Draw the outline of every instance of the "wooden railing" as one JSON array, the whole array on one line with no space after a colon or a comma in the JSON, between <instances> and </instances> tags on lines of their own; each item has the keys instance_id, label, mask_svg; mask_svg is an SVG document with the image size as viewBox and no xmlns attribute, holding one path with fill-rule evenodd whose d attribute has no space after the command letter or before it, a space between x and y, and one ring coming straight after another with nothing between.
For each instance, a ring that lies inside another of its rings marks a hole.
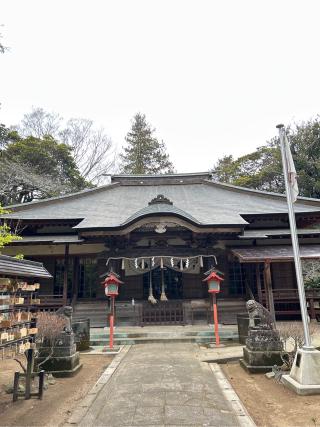
<instances>
[{"instance_id":1,"label":"wooden railing","mask_svg":"<svg viewBox=\"0 0 320 427\"><path fill-rule=\"evenodd\" d=\"M299 315L300 313L299 298L298 289L275 289L272 291L276 314L285 315L295 314ZM320 290L314 289L305 290L306 300L309 314L311 319L320 318ZM262 303L267 306L267 296L265 290L262 290Z\"/></svg>"},{"instance_id":2,"label":"wooden railing","mask_svg":"<svg viewBox=\"0 0 320 427\"><path fill-rule=\"evenodd\" d=\"M37 311L37 310L42 311L54 311L63 306L63 295L41 294L36 297L41 301L39 303L33 304L32 301L31 297L25 297L25 301L23 305L21 305L21 309L25 306L30 306Z\"/></svg>"},{"instance_id":3,"label":"wooden railing","mask_svg":"<svg viewBox=\"0 0 320 427\"><path fill-rule=\"evenodd\" d=\"M162 325L171 324L177 324L184 325L184 311L182 302L177 301L173 302L158 302L158 304L153 306L148 303L143 303L141 307L141 316L140 320L141 326L158 324Z\"/></svg>"}]
</instances>

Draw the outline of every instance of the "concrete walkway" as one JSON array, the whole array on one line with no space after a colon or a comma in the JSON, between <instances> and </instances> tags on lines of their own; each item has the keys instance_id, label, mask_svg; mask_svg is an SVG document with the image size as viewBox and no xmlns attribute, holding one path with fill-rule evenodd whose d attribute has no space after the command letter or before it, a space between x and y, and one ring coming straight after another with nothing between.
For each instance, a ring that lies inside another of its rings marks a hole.
<instances>
[{"instance_id":1,"label":"concrete walkway","mask_svg":"<svg viewBox=\"0 0 320 427\"><path fill-rule=\"evenodd\" d=\"M188 343L156 343L131 347L108 382L101 389L78 425L83 426L166 426L240 426L239 419L220 388L217 377L208 364L199 361L199 348L196 344ZM241 426L248 424L242 422Z\"/></svg>"}]
</instances>

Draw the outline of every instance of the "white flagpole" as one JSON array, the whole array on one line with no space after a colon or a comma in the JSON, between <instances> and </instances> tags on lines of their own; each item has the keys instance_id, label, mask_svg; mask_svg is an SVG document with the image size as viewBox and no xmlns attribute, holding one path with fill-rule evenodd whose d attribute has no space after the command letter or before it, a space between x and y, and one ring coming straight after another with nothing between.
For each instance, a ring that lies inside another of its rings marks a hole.
<instances>
[{"instance_id":1,"label":"white flagpole","mask_svg":"<svg viewBox=\"0 0 320 427\"><path fill-rule=\"evenodd\" d=\"M284 125L281 124L276 126L279 130L280 145L281 151L282 163L285 181L285 185L287 200L291 237L294 257L295 269L299 296L300 306L304 332L304 341L303 349L308 350L314 349L311 343L308 321L308 317L304 285L301 264L299 246L296 229L296 224L292 198L292 192L289 184L288 173L288 165L285 152L285 138L286 138Z\"/></svg>"}]
</instances>

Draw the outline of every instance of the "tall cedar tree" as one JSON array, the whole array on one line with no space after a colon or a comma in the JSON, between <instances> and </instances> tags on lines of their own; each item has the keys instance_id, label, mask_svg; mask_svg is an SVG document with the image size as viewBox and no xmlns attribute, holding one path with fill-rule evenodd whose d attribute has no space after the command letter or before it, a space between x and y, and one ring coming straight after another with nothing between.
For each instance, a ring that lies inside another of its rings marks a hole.
<instances>
[{"instance_id":1,"label":"tall cedar tree","mask_svg":"<svg viewBox=\"0 0 320 427\"><path fill-rule=\"evenodd\" d=\"M123 152L120 156L121 160L121 172L129 174L166 174L174 172L174 168L166 152L166 148L164 143L157 140L153 135L155 129L151 129L150 125L146 120L146 116L138 112L133 119L131 131L127 135L125 139L128 145L123 148Z\"/></svg>"}]
</instances>

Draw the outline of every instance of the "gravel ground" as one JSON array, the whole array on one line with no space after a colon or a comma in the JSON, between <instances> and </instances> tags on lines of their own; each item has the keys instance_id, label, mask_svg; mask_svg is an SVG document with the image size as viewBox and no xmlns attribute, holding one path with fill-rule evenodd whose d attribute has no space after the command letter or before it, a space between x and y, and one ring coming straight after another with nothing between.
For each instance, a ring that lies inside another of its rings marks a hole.
<instances>
[{"instance_id":1,"label":"gravel ground","mask_svg":"<svg viewBox=\"0 0 320 427\"><path fill-rule=\"evenodd\" d=\"M81 355L81 362L83 366L76 376L69 378L57 378L54 385L50 385L48 389L44 391L44 396L42 402L35 397L27 401L22 399L15 403L12 403L12 395L4 393L4 386L12 382L14 371L20 370L18 364L12 360L0 361L0 424L2 426L59 426L63 425L73 409L92 387L100 376L104 369L108 366L112 359L112 356L102 355Z\"/></svg>"},{"instance_id":2,"label":"gravel ground","mask_svg":"<svg viewBox=\"0 0 320 427\"><path fill-rule=\"evenodd\" d=\"M309 426L316 427L320 426L320 395L308 396L299 396L281 384L272 379L267 379L264 374L248 374L244 370L238 363L229 363L221 366L230 382L251 416L258 426L269 427L282 427Z\"/></svg>"}]
</instances>

